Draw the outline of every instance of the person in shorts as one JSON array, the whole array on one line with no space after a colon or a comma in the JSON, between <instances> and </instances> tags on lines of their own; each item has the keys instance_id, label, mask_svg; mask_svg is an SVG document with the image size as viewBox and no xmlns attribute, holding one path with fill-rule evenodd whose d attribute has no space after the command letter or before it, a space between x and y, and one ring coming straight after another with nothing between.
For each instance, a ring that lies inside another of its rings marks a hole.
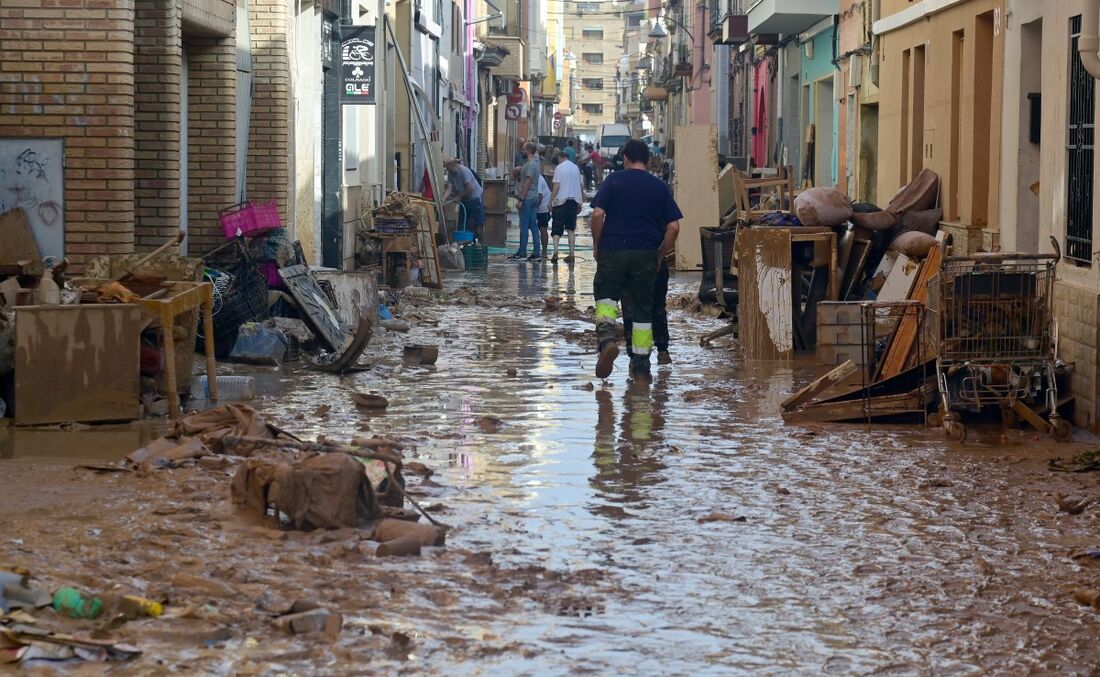
<instances>
[{"instance_id":1,"label":"person in shorts","mask_svg":"<svg viewBox=\"0 0 1100 677\"><path fill-rule=\"evenodd\" d=\"M558 163L552 179L553 188L551 197L553 250L551 262L557 263L561 235L568 233L569 252L564 261L571 264L575 261L575 235L577 216L583 201L581 172L575 163L569 160L567 153L563 151L558 155Z\"/></svg>"}]
</instances>

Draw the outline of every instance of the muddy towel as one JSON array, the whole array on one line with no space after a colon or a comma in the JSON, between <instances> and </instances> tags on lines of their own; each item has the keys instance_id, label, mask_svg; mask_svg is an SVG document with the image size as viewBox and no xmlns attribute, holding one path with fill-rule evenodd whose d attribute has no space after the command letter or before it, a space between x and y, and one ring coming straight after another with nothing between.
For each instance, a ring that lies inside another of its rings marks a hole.
<instances>
[{"instance_id":1,"label":"muddy towel","mask_svg":"<svg viewBox=\"0 0 1100 677\"><path fill-rule=\"evenodd\" d=\"M266 516L269 505L287 517L297 530L351 528L357 528L380 516L381 512L361 463L348 454L332 453L317 456L298 462L281 462L268 458L252 458L240 466L231 486L232 500L236 508L262 517Z\"/></svg>"},{"instance_id":2,"label":"muddy towel","mask_svg":"<svg viewBox=\"0 0 1100 677\"><path fill-rule=\"evenodd\" d=\"M273 438L277 437L263 419L254 409L246 405L230 404L191 414L178 420L175 427L173 435L177 437L189 436L198 438L215 453L225 453L223 439L228 435Z\"/></svg>"}]
</instances>

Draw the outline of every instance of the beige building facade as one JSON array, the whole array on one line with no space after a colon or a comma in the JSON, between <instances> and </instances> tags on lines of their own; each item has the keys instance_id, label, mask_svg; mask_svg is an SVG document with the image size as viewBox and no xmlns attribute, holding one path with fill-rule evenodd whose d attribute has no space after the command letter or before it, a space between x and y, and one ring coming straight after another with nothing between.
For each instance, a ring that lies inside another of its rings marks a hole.
<instances>
[{"instance_id":1,"label":"beige building facade","mask_svg":"<svg viewBox=\"0 0 1100 677\"><path fill-rule=\"evenodd\" d=\"M882 17L873 25L880 51L879 133L877 195L884 202L925 167L935 171L940 177L944 228L953 235L957 248L970 252L997 246L1000 217L1001 110L1004 50L1004 0L921 0L881 0Z\"/></svg>"}]
</instances>

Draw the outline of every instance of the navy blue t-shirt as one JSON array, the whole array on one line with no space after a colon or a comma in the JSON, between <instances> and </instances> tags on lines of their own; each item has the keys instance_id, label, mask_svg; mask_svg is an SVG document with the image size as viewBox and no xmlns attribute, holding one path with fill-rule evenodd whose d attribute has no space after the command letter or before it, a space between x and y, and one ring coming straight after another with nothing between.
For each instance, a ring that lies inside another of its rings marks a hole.
<instances>
[{"instance_id":1,"label":"navy blue t-shirt","mask_svg":"<svg viewBox=\"0 0 1100 677\"><path fill-rule=\"evenodd\" d=\"M607 212L599 246L600 251L617 250L657 250L663 241L667 224L683 217L667 185L648 171L637 169L628 169L610 174L604 181L592 203L592 208L600 208Z\"/></svg>"}]
</instances>

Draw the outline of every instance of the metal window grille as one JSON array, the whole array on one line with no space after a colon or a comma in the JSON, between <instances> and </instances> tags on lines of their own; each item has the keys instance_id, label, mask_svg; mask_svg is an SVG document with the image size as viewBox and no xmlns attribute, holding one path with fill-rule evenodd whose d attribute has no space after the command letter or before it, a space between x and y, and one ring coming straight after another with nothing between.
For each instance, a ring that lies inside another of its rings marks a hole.
<instances>
[{"instance_id":1,"label":"metal window grille","mask_svg":"<svg viewBox=\"0 0 1100 677\"><path fill-rule=\"evenodd\" d=\"M1095 80L1085 69L1077 50L1081 32L1082 19L1080 15L1071 18L1070 29L1071 36L1068 97L1067 162L1067 202L1065 248L1067 258L1085 265L1091 265L1093 238L1093 197L1095 113Z\"/></svg>"}]
</instances>

